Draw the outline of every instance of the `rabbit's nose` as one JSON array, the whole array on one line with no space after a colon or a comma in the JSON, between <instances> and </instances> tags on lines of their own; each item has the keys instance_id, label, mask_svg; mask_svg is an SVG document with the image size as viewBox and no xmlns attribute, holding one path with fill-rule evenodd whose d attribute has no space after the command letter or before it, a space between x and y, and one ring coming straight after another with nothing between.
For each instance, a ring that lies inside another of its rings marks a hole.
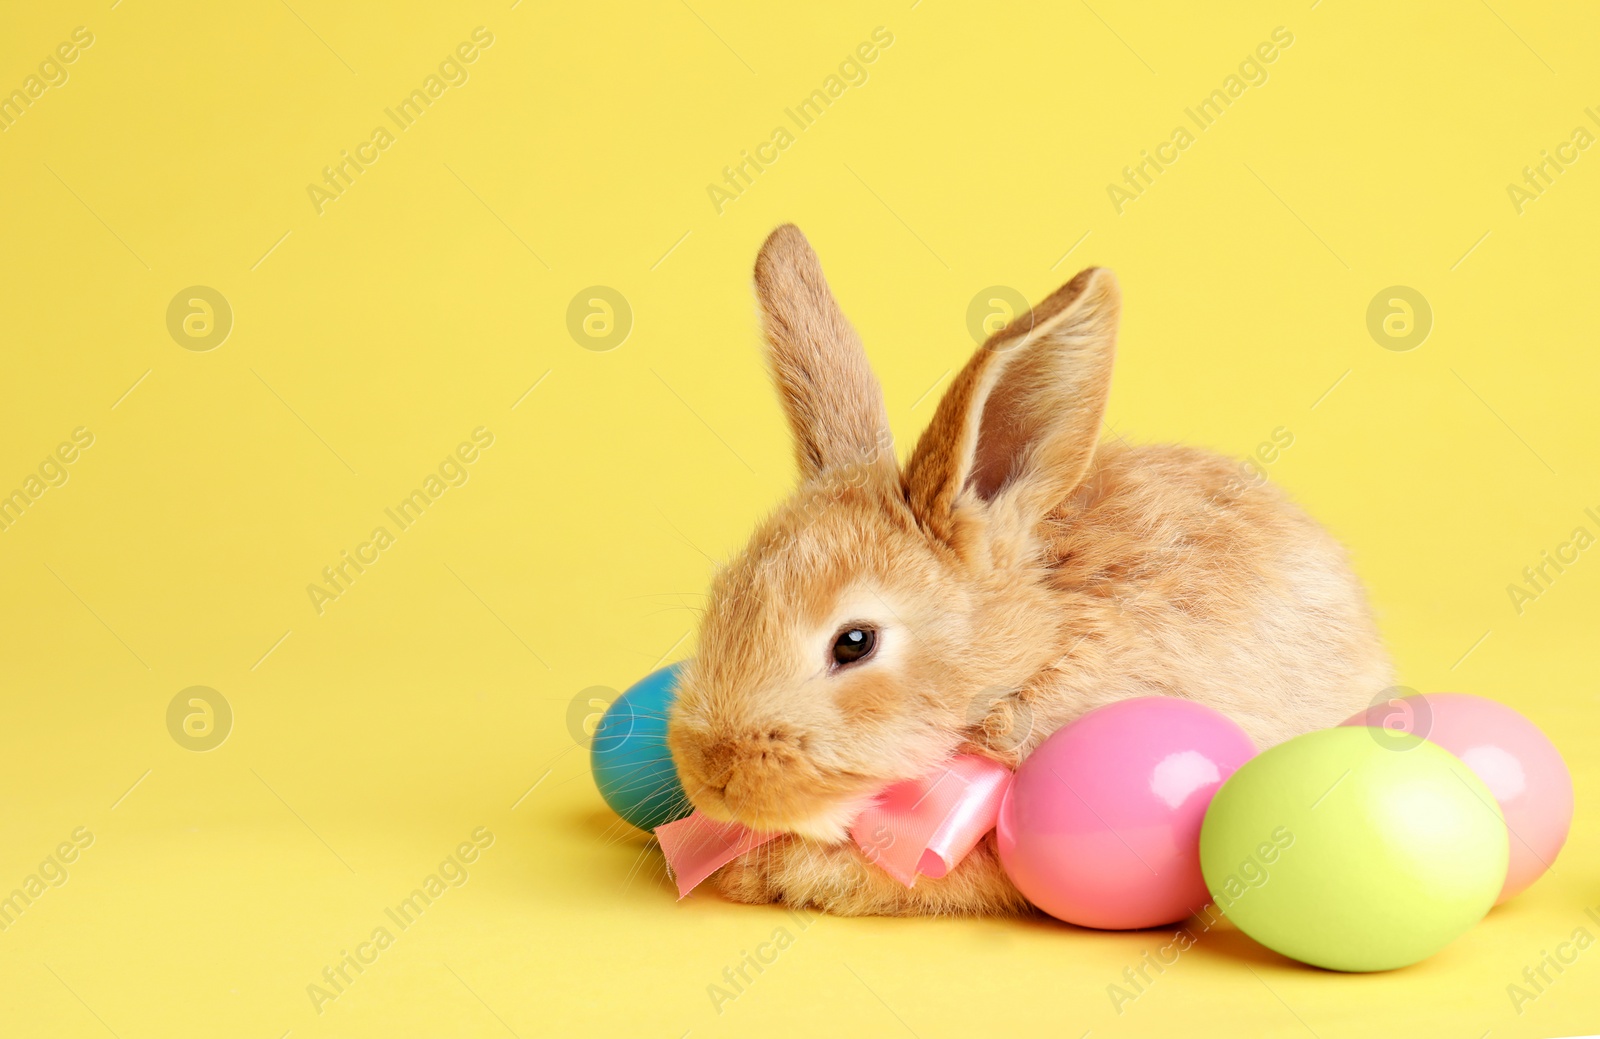
<instances>
[{"instance_id":1,"label":"rabbit's nose","mask_svg":"<svg viewBox=\"0 0 1600 1039\"><path fill-rule=\"evenodd\" d=\"M702 780L709 786L720 791L725 790L742 767L759 764L775 764L789 756L786 752L797 745L798 741L782 726L772 725L745 733L719 735L711 738L701 747L698 764Z\"/></svg>"},{"instance_id":2,"label":"rabbit's nose","mask_svg":"<svg viewBox=\"0 0 1600 1039\"><path fill-rule=\"evenodd\" d=\"M739 755L739 741L729 736L714 737L701 747L698 763L702 778L706 785L720 791L725 788L734 771Z\"/></svg>"}]
</instances>

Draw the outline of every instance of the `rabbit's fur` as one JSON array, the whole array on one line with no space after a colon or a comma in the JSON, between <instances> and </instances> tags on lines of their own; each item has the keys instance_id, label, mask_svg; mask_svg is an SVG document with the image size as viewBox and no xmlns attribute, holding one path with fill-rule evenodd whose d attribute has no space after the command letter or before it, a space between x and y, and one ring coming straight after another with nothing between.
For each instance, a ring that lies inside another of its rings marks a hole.
<instances>
[{"instance_id":1,"label":"rabbit's fur","mask_svg":"<svg viewBox=\"0 0 1600 1039\"><path fill-rule=\"evenodd\" d=\"M1363 591L1340 545L1273 486L1241 476L1240 464L1200 449L1099 442L1110 384L1121 294L1109 270L1088 269L983 345L954 380L907 463L896 464L880 391L857 336L832 298L815 255L796 227L783 226L763 246L754 271L774 379L795 437L800 489L756 531L745 553L716 575L695 658L684 668L668 740L688 797L705 814L787 834L723 868L718 886L736 901L802 904L842 914L995 913L1026 906L999 866L991 835L946 877L906 888L867 860L847 838L848 824L881 787L928 772L957 752L985 754L1013 766L1053 731L1092 708L1126 697L1155 694L1192 698L1230 715L1262 746L1342 721L1393 682ZM864 624L877 629L878 647L866 660L839 668L830 654L839 631Z\"/></svg>"}]
</instances>

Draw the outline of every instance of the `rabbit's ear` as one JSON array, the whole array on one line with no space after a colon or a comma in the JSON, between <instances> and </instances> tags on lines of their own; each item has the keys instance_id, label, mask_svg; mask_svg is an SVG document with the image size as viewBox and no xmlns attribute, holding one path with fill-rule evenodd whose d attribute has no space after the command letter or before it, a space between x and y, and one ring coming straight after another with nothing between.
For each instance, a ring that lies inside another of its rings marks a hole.
<instances>
[{"instance_id":1,"label":"rabbit's ear","mask_svg":"<svg viewBox=\"0 0 1600 1039\"><path fill-rule=\"evenodd\" d=\"M761 247L755 266L755 287L763 315L771 373L794 434L796 455L802 480L812 479L828 471L853 467L892 475L894 456L881 388L868 363L859 337L845 318L830 291L817 258L805 237L792 225L779 226Z\"/></svg>"},{"instance_id":2,"label":"rabbit's ear","mask_svg":"<svg viewBox=\"0 0 1600 1039\"><path fill-rule=\"evenodd\" d=\"M1120 306L1119 286L1109 270L1091 268L1083 271L1036 307L990 337L951 384L907 466L906 479L912 509L931 532L951 537L955 507L964 502L1009 506L1029 529L1080 485L1093 459L1108 400Z\"/></svg>"}]
</instances>

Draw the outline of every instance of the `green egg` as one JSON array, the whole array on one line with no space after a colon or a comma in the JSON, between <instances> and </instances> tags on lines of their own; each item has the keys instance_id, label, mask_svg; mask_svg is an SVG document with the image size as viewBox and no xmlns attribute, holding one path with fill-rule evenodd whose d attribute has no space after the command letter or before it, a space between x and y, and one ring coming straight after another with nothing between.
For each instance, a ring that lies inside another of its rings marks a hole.
<instances>
[{"instance_id":1,"label":"green egg","mask_svg":"<svg viewBox=\"0 0 1600 1039\"><path fill-rule=\"evenodd\" d=\"M1464 933L1492 907L1505 879L1509 852L1507 830L1496 799L1468 766L1442 748L1410 735L1348 726L1309 733L1267 750L1242 766L1213 796L1199 837L1202 873L1216 904L1245 934L1279 953L1316 966L1343 971L1377 971L1407 966L1432 955Z\"/></svg>"}]
</instances>

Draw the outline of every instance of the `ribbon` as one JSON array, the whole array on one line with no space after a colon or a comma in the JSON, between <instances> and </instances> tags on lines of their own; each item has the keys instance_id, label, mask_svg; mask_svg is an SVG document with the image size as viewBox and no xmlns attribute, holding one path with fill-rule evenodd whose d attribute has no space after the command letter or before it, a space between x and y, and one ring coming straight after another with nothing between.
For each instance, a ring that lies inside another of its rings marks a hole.
<instances>
[{"instance_id":1,"label":"ribbon","mask_svg":"<svg viewBox=\"0 0 1600 1039\"><path fill-rule=\"evenodd\" d=\"M924 777L888 786L852 824L850 836L868 859L909 888L920 875L940 879L958 864L997 822L1000 806L1011 779L1011 771L997 762L975 755L962 755ZM656 827L655 831L681 899L726 863L782 835L755 831L738 823L716 821L696 811L685 818Z\"/></svg>"}]
</instances>

